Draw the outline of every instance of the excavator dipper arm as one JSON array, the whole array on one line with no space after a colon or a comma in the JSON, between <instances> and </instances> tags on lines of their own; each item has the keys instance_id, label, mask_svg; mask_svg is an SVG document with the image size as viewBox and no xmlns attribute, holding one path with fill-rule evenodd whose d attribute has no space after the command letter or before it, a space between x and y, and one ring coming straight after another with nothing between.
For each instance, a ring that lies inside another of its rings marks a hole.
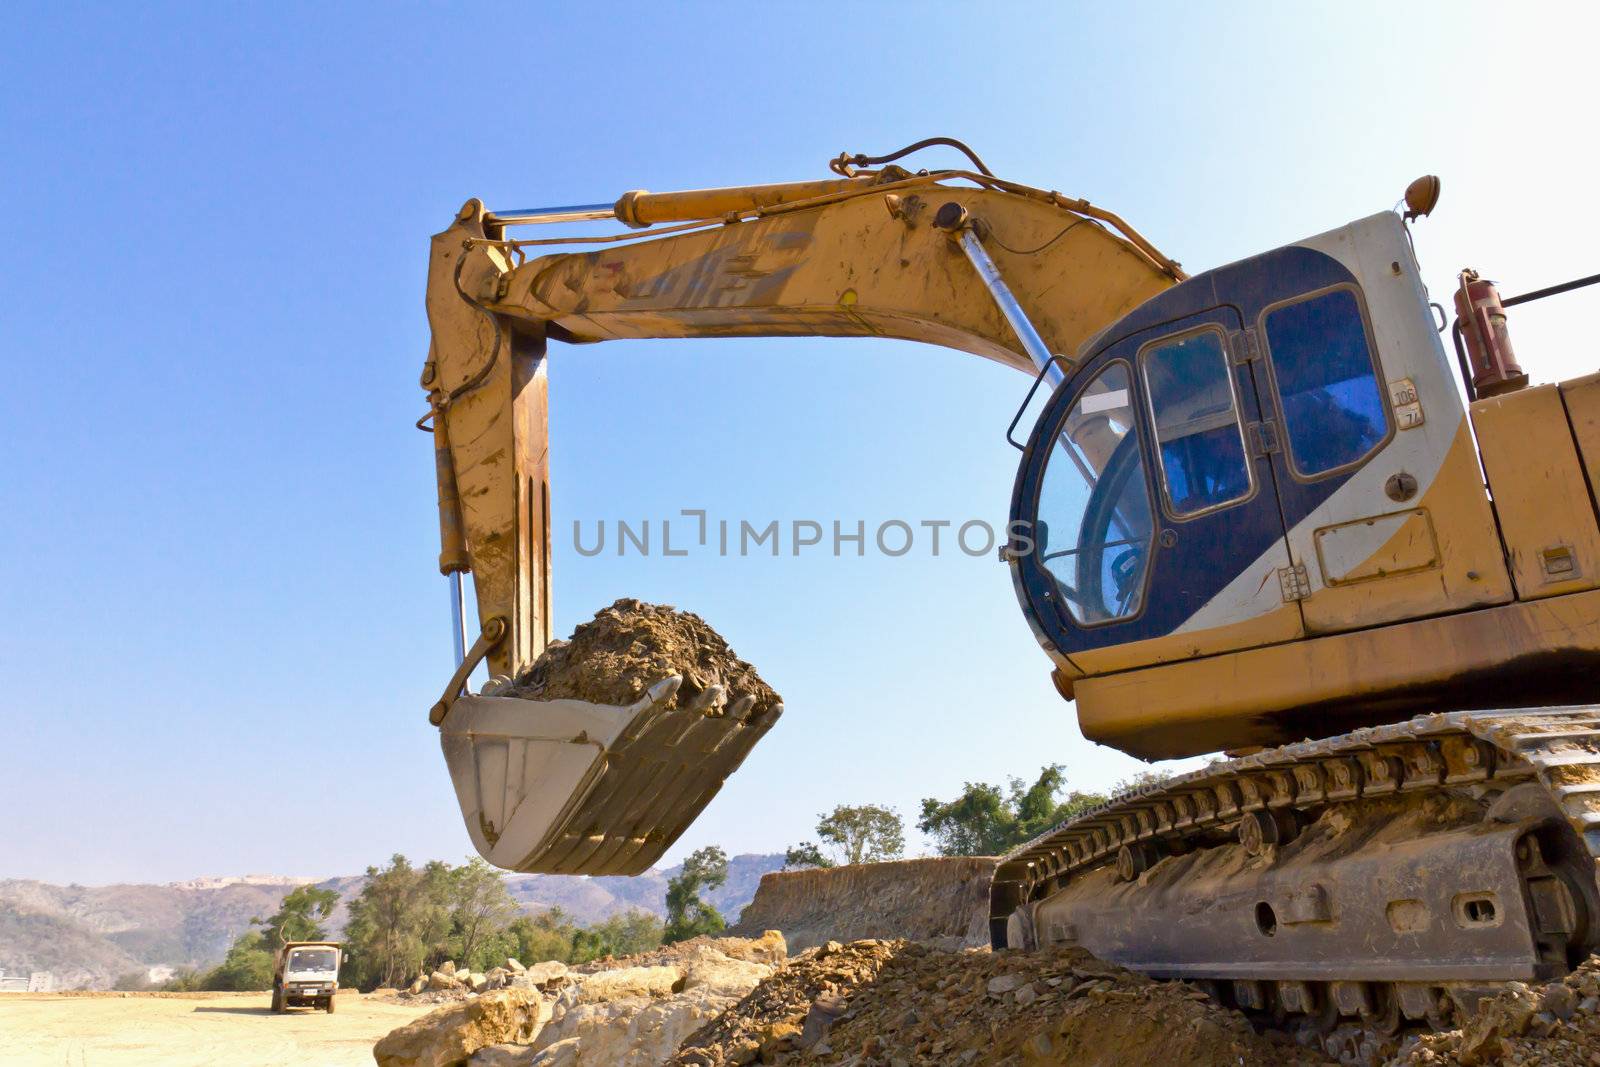
<instances>
[{"instance_id":1,"label":"excavator dipper arm","mask_svg":"<svg viewBox=\"0 0 1600 1067\"><path fill-rule=\"evenodd\" d=\"M1088 203L971 172L916 173L890 168L823 181L661 194L628 192L612 208L613 218L637 228L666 223L663 230L583 238L588 250L528 256L574 239L512 240L507 233L518 222L597 217L589 208L530 216L492 213L469 200L450 227L433 238L426 301L433 338L421 382L429 398L439 492L442 571L456 583L471 573L482 632L462 635L459 648L468 652L430 718L442 727L464 813L479 849L496 862L521 869L597 873L643 869L686 827L768 724L699 744L701 756L683 752L664 763L656 738L679 738L683 730L663 725L641 732L638 709L610 709L587 728L569 723L567 744L590 752L564 776L538 771L527 744L555 744L532 724L561 717L538 702L486 709L481 702L506 698L460 696L464 680L480 658L494 678L512 678L533 663L551 637L546 353L549 338L580 344L620 337L879 336L927 342L979 355L1032 374L1039 369L1039 343L1066 357L1140 303L1184 277L1179 267L1116 217ZM1020 297L997 303L996 282L974 270L973 244ZM632 745L630 762L594 739L602 734ZM534 830L508 830L517 811ZM510 722L529 722L520 746ZM628 803L614 794L627 779Z\"/></svg>"}]
</instances>

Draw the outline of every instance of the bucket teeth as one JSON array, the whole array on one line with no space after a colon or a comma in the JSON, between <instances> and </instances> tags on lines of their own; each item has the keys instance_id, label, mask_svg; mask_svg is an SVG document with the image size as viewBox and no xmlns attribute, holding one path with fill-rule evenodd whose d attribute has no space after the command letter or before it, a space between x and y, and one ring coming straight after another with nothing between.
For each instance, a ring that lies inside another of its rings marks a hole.
<instances>
[{"instance_id":1,"label":"bucket teeth","mask_svg":"<svg viewBox=\"0 0 1600 1067\"><path fill-rule=\"evenodd\" d=\"M685 710L696 713L708 714L715 714L717 709L724 703L726 688L721 685L712 685L704 688L689 701Z\"/></svg>"}]
</instances>

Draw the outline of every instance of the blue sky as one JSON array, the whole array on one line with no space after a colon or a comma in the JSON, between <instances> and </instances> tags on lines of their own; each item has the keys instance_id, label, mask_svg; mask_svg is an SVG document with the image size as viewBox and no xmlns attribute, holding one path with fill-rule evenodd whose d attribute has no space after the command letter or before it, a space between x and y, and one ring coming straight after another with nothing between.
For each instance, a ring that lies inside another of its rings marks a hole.
<instances>
[{"instance_id":1,"label":"blue sky","mask_svg":"<svg viewBox=\"0 0 1600 1067\"><path fill-rule=\"evenodd\" d=\"M0 789L7 795L0 875L91 883L254 871L348 873L391 854L458 858L469 849L426 710L451 669L429 440L417 431L427 240L469 195L501 207L611 200L621 192L820 177L840 150L882 152L936 132L966 138L1001 175L1087 197L1120 213L1193 272L1388 209L1415 175L1443 175L1441 209L1417 229L1418 250L1436 298L1468 264L1519 292L1596 270L1591 93L1594 8L1367 5L1146 4L1112 16L1096 5L817 4L742 6L11 5L0 40L1 350L12 391L0 542ZM1029 381L982 359L898 342L817 340L628 342L552 351L556 627L561 633L622 594L671 603L708 617L787 699L787 715L668 858L703 844L766 852L809 836L817 814L839 803L888 802L912 820L919 799L1063 761L1075 787L1103 788L1139 765L1081 739L992 557L583 558L571 548L571 521L672 516L687 506L757 520L1005 519L1017 457L1001 436ZM1593 299L1576 296L1515 314L1518 353L1538 381L1594 372Z\"/></svg>"}]
</instances>

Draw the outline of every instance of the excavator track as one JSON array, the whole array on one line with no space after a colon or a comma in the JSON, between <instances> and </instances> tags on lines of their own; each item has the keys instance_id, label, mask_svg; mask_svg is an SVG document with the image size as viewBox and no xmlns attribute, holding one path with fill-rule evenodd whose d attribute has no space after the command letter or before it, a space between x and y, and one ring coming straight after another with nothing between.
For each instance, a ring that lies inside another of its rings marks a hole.
<instances>
[{"instance_id":1,"label":"excavator track","mask_svg":"<svg viewBox=\"0 0 1600 1067\"><path fill-rule=\"evenodd\" d=\"M1552 980L1600 948L1600 892L1595 877L1600 848L1600 706L1431 714L1330 739L1298 743L1226 761L1131 792L1065 822L1003 857L991 890L991 938L996 947L1074 944L1151 976L1199 981L1220 999L1246 1010L1300 1016L1328 1027L1350 1017L1388 1028L1419 1018L1438 1026L1499 982Z\"/></svg>"}]
</instances>

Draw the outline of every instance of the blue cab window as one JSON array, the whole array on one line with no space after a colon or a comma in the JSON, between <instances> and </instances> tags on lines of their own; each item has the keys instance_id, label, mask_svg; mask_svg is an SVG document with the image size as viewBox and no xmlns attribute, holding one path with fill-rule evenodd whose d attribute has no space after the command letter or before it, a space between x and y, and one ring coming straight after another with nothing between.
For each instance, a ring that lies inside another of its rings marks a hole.
<instances>
[{"instance_id":1,"label":"blue cab window","mask_svg":"<svg viewBox=\"0 0 1600 1067\"><path fill-rule=\"evenodd\" d=\"M1265 337L1284 417L1290 460L1295 473L1309 478L1349 465L1367 456L1388 434L1386 403L1378 382L1359 301L1351 289L1331 290L1269 311L1265 317Z\"/></svg>"},{"instance_id":2,"label":"blue cab window","mask_svg":"<svg viewBox=\"0 0 1600 1067\"><path fill-rule=\"evenodd\" d=\"M1232 385L1232 372L1221 332L1210 329L1157 342L1143 351L1143 367L1160 457L1165 495L1174 516L1183 517L1211 510L1248 497L1251 490L1251 477Z\"/></svg>"}]
</instances>

